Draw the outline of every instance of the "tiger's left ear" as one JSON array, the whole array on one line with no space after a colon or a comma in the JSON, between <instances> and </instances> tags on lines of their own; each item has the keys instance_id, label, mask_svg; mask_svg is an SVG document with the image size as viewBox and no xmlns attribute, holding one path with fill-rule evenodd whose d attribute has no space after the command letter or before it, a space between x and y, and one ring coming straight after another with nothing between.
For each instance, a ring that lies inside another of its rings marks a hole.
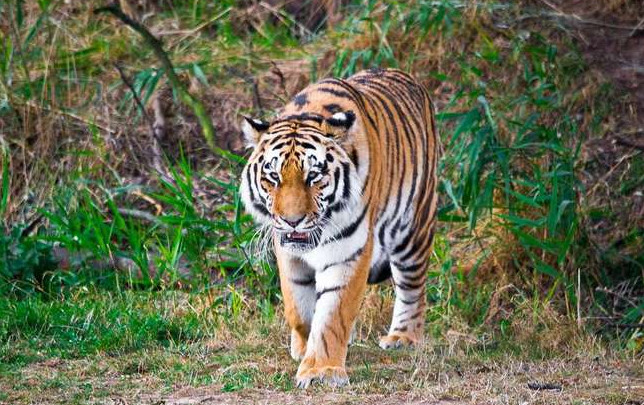
<instances>
[{"instance_id":1,"label":"tiger's left ear","mask_svg":"<svg viewBox=\"0 0 644 405\"><path fill-rule=\"evenodd\" d=\"M257 144L262 134L266 132L270 126L270 123L259 119L256 119L245 116L243 116L243 120L241 124L241 128L246 148L254 148Z\"/></svg>"},{"instance_id":2,"label":"tiger's left ear","mask_svg":"<svg viewBox=\"0 0 644 405\"><path fill-rule=\"evenodd\" d=\"M334 138L339 139L345 137L353 125L356 119L355 114L351 111L346 111L344 112L340 112L334 113L331 117L326 119L323 124L323 128L326 133Z\"/></svg>"}]
</instances>

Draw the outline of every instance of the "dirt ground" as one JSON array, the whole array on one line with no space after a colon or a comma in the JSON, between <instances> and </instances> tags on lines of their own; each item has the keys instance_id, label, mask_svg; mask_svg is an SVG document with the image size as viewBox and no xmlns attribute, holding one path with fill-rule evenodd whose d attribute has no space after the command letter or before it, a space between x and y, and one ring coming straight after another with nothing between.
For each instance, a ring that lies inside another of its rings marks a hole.
<instances>
[{"instance_id":1,"label":"dirt ground","mask_svg":"<svg viewBox=\"0 0 644 405\"><path fill-rule=\"evenodd\" d=\"M321 404L329 403L342 404L371 404L375 405L404 404L414 405L507 404L614 404L637 405L644 404L644 379L629 377L628 372L604 369L598 364L593 371L575 372L574 362L561 361L557 365L551 362L539 363L517 363L508 369L489 371L484 367L454 375L444 374L434 387L399 392L395 389L383 394L362 394L349 388L328 392L317 390L310 392L280 392L252 389L237 393L219 393L211 388L179 390L169 397L141 398L141 403L172 405L215 404Z\"/></svg>"},{"instance_id":2,"label":"dirt ground","mask_svg":"<svg viewBox=\"0 0 644 405\"><path fill-rule=\"evenodd\" d=\"M644 405L644 371L639 363L621 359L582 355L576 358L564 358L553 360L521 361L511 358L482 361L475 357L441 356L430 350L402 353L394 361L382 352L375 352L371 349L360 348L350 350L349 371L353 381L349 386L334 390L317 385L305 391L250 387L233 392L222 392L226 386L214 385L199 387L172 386L170 393L159 394L169 388L159 387L159 378L137 374L128 376L111 373L98 379L79 371L87 365L83 362L57 362L53 368L72 370L82 376L78 386L90 384L94 390L109 391L108 395L84 403L121 405L138 404L154 405L239 404L369 404L378 405L401 404L431 404L435 405L484 404L604 404ZM32 403L49 404L75 403L68 395L52 392L50 397L42 396ZM52 366L39 363L25 370L25 376L52 373ZM284 368L289 373L295 373L295 364L283 353L275 366ZM369 372L364 372L364 364L360 365L360 356L370 361ZM74 389L68 389L67 394L73 393ZM255 362L264 362L256 357ZM262 364L255 363L262 370Z\"/></svg>"}]
</instances>

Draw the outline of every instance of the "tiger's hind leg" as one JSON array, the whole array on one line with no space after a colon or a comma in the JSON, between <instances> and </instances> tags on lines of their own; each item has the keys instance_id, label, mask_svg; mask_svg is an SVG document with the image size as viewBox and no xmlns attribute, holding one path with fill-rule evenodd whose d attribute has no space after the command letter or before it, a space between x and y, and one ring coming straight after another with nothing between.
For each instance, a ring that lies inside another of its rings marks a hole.
<instances>
[{"instance_id":1,"label":"tiger's hind leg","mask_svg":"<svg viewBox=\"0 0 644 405\"><path fill-rule=\"evenodd\" d=\"M391 325L388 334L380 339L380 348L387 349L418 344L423 340L425 321L427 268L432 249L436 218L435 214L436 194L432 193L419 208L419 212L429 215L418 215L415 223L401 234L389 255L391 267L392 279L396 295Z\"/></svg>"},{"instance_id":2,"label":"tiger's hind leg","mask_svg":"<svg viewBox=\"0 0 644 405\"><path fill-rule=\"evenodd\" d=\"M416 263L409 263L403 264L392 261L391 265L392 271L392 278L396 294L391 324L388 334L380 339L380 348L389 349L415 345L422 341L424 332L426 299L425 290L427 260L423 260Z\"/></svg>"}]
</instances>

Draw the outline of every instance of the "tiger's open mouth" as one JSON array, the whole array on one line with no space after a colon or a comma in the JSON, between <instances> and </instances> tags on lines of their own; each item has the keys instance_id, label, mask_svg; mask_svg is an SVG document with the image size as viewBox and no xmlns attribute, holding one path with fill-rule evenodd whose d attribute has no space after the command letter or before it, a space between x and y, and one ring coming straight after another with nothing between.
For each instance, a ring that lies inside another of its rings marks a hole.
<instances>
[{"instance_id":1,"label":"tiger's open mouth","mask_svg":"<svg viewBox=\"0 0 644 405\"><path fill-rule=\"evenodd\" d=\"M285 232L280 234L280 242L282 246L287 246L299 248L307 248L309 249L315 247L319 241L319 237L321 232L319 229L317 229L307 232Z\"/></svg>"}]
</instances>

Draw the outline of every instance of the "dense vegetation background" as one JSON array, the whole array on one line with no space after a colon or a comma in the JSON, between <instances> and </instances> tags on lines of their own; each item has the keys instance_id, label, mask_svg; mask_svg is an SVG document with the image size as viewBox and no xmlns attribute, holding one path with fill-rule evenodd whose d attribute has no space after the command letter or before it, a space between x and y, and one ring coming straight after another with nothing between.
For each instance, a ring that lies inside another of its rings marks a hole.
<instances>
[{"instance_id":1,"label":"dense vegetation background","mask_svg":"<svg viewBox=\"0 0 644 405\"><path fill-rule=\"evenodd\" d=\"M389 390L433 390L443 372L460 374L460 361L489 368L490 356L512 356L505 360L615 358L626 381L642 378L644 342L644 146L642 140L644 93L644 3L632 0L576 1L402 1L364 0L291 2L239 0L123 1L113 4L159 39L173 67L136 31L108 12L96 13L108 1L7 0L0 7L0 402L98 401L145 384L151 392L173 392L178 387L216 386L226 392L252 387L291 391L294 365L287 361L276 270L268 247L239 203L237 178L244 161L237 126L241 113L269 118L307 83L329 76L346 77L363 68L388 65L410 72L426 86L436 103L444 152L440 167L440 229L430 267L428 328L435 345L410 360L403 354L392 355L408 373L406 384L390 386ZM359 326L364 366L352 378L359 393L379 392L392 366L369 348L387 325L392 294L387 286L371 288ZM596 394L617 404L643 397L627 391ZM451 389L448 397L475 401L470 388Z\"/></svg>"}]
</instances>

